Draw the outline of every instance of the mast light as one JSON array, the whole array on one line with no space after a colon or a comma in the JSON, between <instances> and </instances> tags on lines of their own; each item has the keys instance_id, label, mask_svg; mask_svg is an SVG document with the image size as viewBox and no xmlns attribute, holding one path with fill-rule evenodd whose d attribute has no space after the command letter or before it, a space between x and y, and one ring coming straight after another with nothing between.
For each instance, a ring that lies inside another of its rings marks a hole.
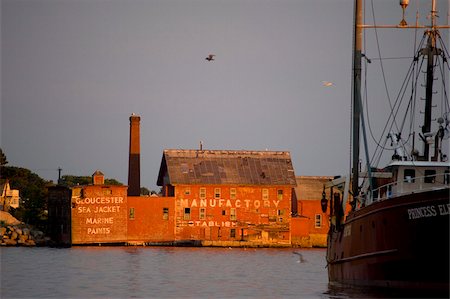
<instances>
[{"instance_id":1,"label":"mast light","mask_svg":"<svg viewBox=\"0 0 450 299\"><path fill-rule=\"evenodd\" d=\"M405 20L405 10L408 5L409 5L409 0L400 0L399 3L402 8L403 12L402 19L399 25L400 26L407 26L407 22Z\"/></svg>"}]
</instances>

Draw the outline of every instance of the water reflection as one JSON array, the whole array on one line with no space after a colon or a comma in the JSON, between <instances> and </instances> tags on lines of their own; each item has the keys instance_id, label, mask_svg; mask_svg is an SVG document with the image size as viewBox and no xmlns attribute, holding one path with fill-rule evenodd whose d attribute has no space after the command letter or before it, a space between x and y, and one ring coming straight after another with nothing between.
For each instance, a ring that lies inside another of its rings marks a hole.
<instances>
[{"instance_id":1,"label":"water reflection","mask_svg":"<svg viewBox=\"0 0 450 299\"><path fill-rule=\"evenodd\" d=\"M346 288L334 288L328 286L325 257L325 249L248 249L202 248L148 247L75 247L67 249L37 248L0 248L1 260L1 298L233 298L319 298L323 299L352 298L390 298L389 294L368 293L363 290L358 291Z\"/></svg>"}]
</instances>

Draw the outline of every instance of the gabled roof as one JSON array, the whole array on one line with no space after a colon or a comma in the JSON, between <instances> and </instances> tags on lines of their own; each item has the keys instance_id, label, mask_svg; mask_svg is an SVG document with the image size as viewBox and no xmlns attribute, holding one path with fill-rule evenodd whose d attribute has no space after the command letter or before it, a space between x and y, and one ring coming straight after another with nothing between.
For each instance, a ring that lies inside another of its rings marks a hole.
<instances>
[{"instance_id":1,"label":"gabled roof","mask_svg":"<svg viewBox=\"0 0 450 299\"><path fill-rule=\"evenodd\" d=\"M157 184L161 186L168 184L175 185L193 185L197 184L232 185L287 185L296 186L296 181L293 166L289 152L283 151L242 151L220 150L176 150L166 149L163 153Z\"/></svg>"}]
</instances>

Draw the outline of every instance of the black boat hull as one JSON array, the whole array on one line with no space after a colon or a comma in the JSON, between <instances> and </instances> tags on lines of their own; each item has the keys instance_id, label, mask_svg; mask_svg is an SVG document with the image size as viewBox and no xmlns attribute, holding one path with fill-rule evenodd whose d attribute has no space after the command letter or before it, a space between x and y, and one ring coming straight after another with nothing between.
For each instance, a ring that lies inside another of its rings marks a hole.
<instances>
[{"instance_id":1,"label":"black boat hull","mask_svg":"<svg viewBox=\"0 0 450 299\"><path fill-rule=\"evenodd\" d=\"M374 203L357 211L350 213L345 222L339 229L331 229L329 235L327 256L329 279L330 283L375 287L383 287L423 291L449 296L449 211L450 205L449 188L434 191L411 194Z\"/></svg>"}]
</instances>

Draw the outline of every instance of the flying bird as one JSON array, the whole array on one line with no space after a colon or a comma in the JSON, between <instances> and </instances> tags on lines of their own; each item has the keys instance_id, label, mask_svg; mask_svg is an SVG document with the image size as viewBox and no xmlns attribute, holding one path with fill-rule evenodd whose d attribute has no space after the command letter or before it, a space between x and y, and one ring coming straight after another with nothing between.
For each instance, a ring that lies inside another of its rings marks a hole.
<instances>
[{"instance_id":1,"label":"flying bird","mask_svg":"<svg viewBox=\"0 0 450 299\"><path fill-rule=\"evenodd\" d=\"M334 86L334 83L329 81L322 81L322 85L326 87L330 87Z\"/></svg>"},{"instance_id":2,"label":"flying bird","mask_svg":"<svg viewBox=\"0 0 450 299\"><path fill-rule=\"evenodd\" d=\"M208 61L214 61L215 59L213 58L217 55L211 54L209 54L205 59Z\"/></svg>"},{"instance_id":3,"label":"flying bird","mask_svg":"<svg viewBox=\"0 0 450 299\"><path fill-rule=\"evenodd\" d=\"M297 262L299 263L303 263L307 261L304 259L302 254L298 252L295 252L295 251L291 253L295 254L299 256L299 260Z\"/></svg>"}]
</instances>

